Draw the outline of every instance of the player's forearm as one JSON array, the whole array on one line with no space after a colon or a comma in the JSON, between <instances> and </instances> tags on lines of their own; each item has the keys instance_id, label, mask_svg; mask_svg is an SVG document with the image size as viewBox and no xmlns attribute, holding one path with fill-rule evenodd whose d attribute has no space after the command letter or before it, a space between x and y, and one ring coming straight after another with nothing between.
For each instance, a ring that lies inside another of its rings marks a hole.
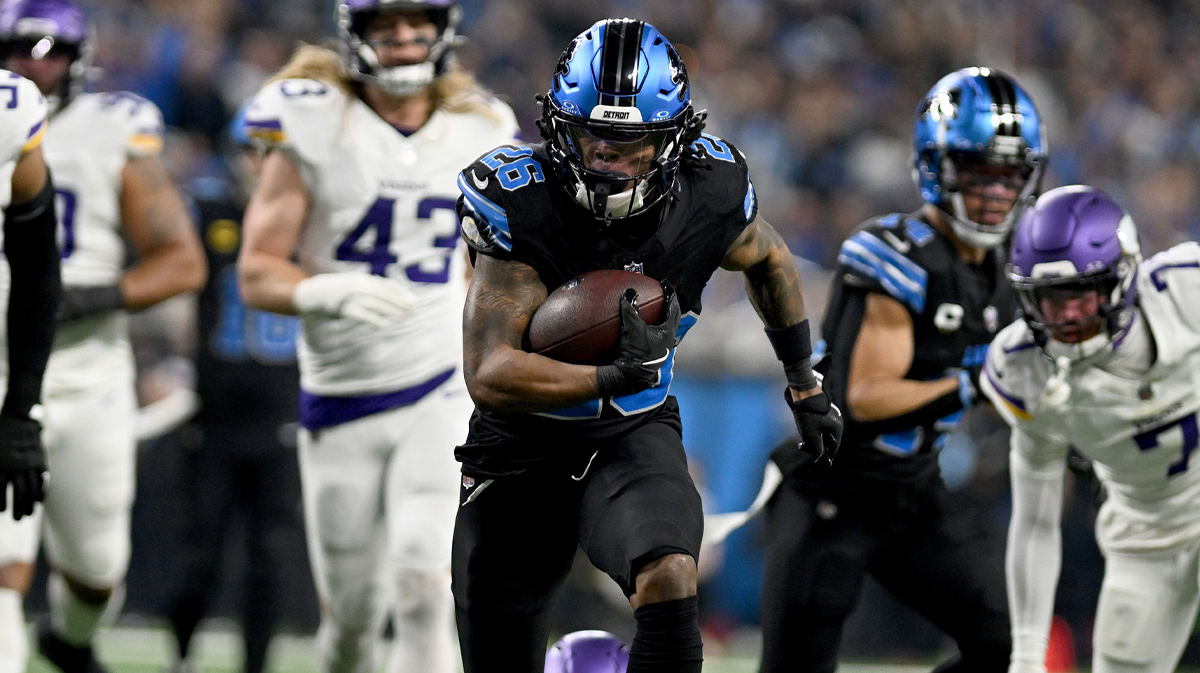
<instances>
[{"instance_id":1,"label":"player's forearm","mask_svg":"<svg viewBox=\"0 0 1200 673\"><path fill-rule=\"evenodd\" d=\"M1053 613L1054 594L1061 566L1061 510L1063 499L1063 469L1061 463L1047 471L1035 470L1014 450L1009 461L1013 496L1013 510L1009 528L1006 555L1007 587L1014 641L1012 661L1035 664L1044 660Z\"/></svg>"},{"instance_id":2,"label":"player's forearm","mask_svg":"<svg viewBox=\"0 0 1200 673\"><path fill-rule=\"evenodd\" d=\"M539 355L508 348L500 348L473 364L468 360L465 371L468 389L472 398L481 410L505 413L531 413L552 411L572 406L599 397L595 367L562 363Z\"/></svg>"},{"instance_id":3,"label":"player's forearm","mask_svg":"<svg viewBox=\"0 0 1200 673\"><path fill-rule=\"evenodd\" d=\"M202 290L207 277L207 267L202 251L190 241L181 240L162 247L144 257L134 266L124 273L118 283L127 309L134 311L144 309L176 295Z\"/></svg>"},{"instance_id":4,"label":"player's forearm","mask_svg":"<svg viewBox=\"0 0 1200 673\"><path fill-rule=\"evenodd\" d=\"M805 319L805 311L800 273L793 257L781 240L780 245L771 247L760 262L744 270L747 296L767 328L782 328L797 324Z\"/></svg>"},{"instance_id":5,"label":"player's forearm","mask_svg":"<svg viewBox=\"0 0 1200 673\"><path fill-rule=\"evenodd\" d=\"M851 385L847 391L846 400L850 413L857 419L864 422L884 422L911 414L931 405L952 393L956 395L959 389L958 377L949 377L927 381L922 381L900 378L872 377ZM939 409L930 413L938 413Z\"/></svg>"},{"instance_id":6,"label":"player's forearm","mask_svg":"<svg viewBox=\"0 0 1200 673\"><path fill-rule=\"evenodd\" d=\"M296 315L297 311L293 299L296 287L301 281L310 276L289 260L270 254L251 250L243 252L238 262L239 286L243 301L249 306L279 314Z\"/></svg>"}]
</instances>

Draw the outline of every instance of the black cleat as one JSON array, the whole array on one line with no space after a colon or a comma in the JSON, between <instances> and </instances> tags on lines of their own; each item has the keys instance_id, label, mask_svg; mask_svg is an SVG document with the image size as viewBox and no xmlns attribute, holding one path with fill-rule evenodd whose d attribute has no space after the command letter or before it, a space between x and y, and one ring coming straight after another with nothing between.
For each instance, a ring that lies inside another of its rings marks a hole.
<instances>
[{"instance_id":1,"label":"black cleat","mask_svg":"<svg viewBox=\"0 0 1200 673\"><path fill-rule=\"evenodd\" d=\"M48 619L44 619L39 622L37 630L38 646L40 654L64 673L110 673L95 657L92 646L78 647L66 643L53 632Z\"/></svg>"}]
</instances>

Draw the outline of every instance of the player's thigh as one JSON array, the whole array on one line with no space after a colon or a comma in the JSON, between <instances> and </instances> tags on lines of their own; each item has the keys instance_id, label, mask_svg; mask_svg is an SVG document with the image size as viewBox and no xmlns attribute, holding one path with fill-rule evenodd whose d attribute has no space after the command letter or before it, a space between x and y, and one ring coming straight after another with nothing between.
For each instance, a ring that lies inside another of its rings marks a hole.
<instances>
[{"instance_id":1,"label":"player's thigh","mask_svg":"<svg viewBox=\"0 0 1200 673\"><path fill-rule=\"evenodd\" d=\"M445 568L449 566L461 475L453 451L465 438L473 405L465 390L459 388L448 394L440 388L411 407L399 411L395 452L389 464L386 482L385 504L388 522L389 554L393 562L402 567L417 569Z\"/></svg>"},{"instance_id":2,"label":"player's thigh","mask_svg":"<svg viewBox=\"0 0 1200 673\"><path fill-rule=\"evenodd\" d=\"M1010 631L1002 550L998 542L947 503L943 486L939 483L929 486L927 504L889 544L881 548L870 570L881 584L903 602L918 611L959 642L960 648L997 650L1009 647Z\"/></svg>"},{"instance_id":3,"label":"player's thigh","mask_svg":"<svg viewBox=\"0 0 1200 673\"><path fill-rule=\"evenodd\" d=\"M306 526L311 548L320 554L345 553L369 547L378 536L383 520L383 491L388 458L391 452L391 436L385 414L376 414L316 431L300 430L298 452Z\"/></svg>"},{"instance_id":4,"label":"player's thigh","mask_svg":"<svg viewBox=\"0 0 1200 673\"><path fill-rule=\"evenodd\" d=\"M687 460L678 430L665 423L651 422L631 432L597 454L586 478L580 513L580 545L594 565L614 579L628 596L634 594L636 574L645 564L669 554L682 553L697 559L703 528L702 502L688 471Z\"/></svg>"},{"instance_id":5,"label":"player's thigh","mask_svg":"<svg viewBox=\"0 0 1200 673\"><path fill-rule=\"evenodd\" d=\"M1197 606L1197 574L1196 551L1188 553L1134 554L1106 552L1106 567L1099 600L1093 637L1093 670L1097 673L1165 673L1174 669L1192 630Z\"/></svg>"},{"instance_id":6,"label":"player's thigh","mask_svg":"<svg viewBox=\"0 0 1200 673\"><path fill-rule=\"evenodd\" d=\"M467 474L463 475L453 536L453 590L458 610L485 615L540 615L547 611L549 599L567 576L577 547L579 500L582 489L570 480L570 475L558 470L538 470L491 479Z\"/></svg>"},{"instance_id":7,"label":"player's thigh","mask_svg":"<svg viewBox=\"0 0 1200 673\"><path fill-rule=\"evenodd\" d=\"M767 512L768 541L764 583L764 620L799 621L805 623L840 622L849 616L859 600L868 566L887 530L879 513L839 506L835 500L815 492L801 484L789 480L781 485L769 504Z\"/></svg>"},{"instance_id":8,"label":"player's thigh","mask_svg":"<svg viewBox=\"0 0 1200 673\"><path fill-rule=\"evenodd\" d=\"M132 381L115 381L108 385L70 394L46 396L45 402L45 438L51 479L44 504L44 531L47 557L52 566L84 585L105 588L119 582L124 574L130 555L130 516L135 493L136 447L134 428L137 407Z\"/></svg>"}]
</instances>

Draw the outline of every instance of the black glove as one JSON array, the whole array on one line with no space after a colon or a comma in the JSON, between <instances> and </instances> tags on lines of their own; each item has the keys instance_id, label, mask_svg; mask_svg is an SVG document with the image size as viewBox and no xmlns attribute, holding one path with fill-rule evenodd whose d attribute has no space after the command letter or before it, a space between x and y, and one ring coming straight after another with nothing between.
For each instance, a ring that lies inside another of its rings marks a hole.
<instances>
[{"instance_id":1,"label":"black glove","mask_svg":"<svg viewBox=\"0 0 1200 673\"><path fill-rule=\"evenodd\" d=\"M637 292L631 288L626 290L620 301L621 328L619 342L619 358L611 365L597 367L597 383L601 398L636 393L658 384L661 368L676 342L676 333L680 320L680 307L674 290L667 283L663 282L664 301L667 308L664 319L657 325L647 325L636 310Z\"/></svg>"},{"instance_id":2,"label":"black glove","mask_svg":"<svg viewBox=\"0 0 1200 673\"><path fill-rule=\"evenodd\" d=\"M796 401L792 399L789 389L785 389L785 399L792 411L795 423L800 435L800 442L795 445L788 443L776 449L771 456L786 477L808 466L818 462L831 463L839 447L843 430L842 414L824 392Z\"/></svg>"},{"instance_id":3,"label":"black glove","mask_svg":"<svg viewBox=\"0 0 1200 673\"><path fill-rule=\"evenodd\" d=\"M98 286L64 286L56 317L59 324L67 323L81 318L100 313L125 308L124 298L118 286L114 284Z\"/></svg>"},{"instance_id":4,"label":"black glove","mask_svg":"<svg viewBox=\"0 0 1200 673\"><path fill-rule=\"evenodd\" d=\"M13 492L13 518L18 520L33 512L35 503L42 501L45 495L46 455L40 438L41 425L31 418L0 414L0 489L4 489L0 501L0 512L7 508L7 486L11 483Z\"/></svg>"}]
</instances>

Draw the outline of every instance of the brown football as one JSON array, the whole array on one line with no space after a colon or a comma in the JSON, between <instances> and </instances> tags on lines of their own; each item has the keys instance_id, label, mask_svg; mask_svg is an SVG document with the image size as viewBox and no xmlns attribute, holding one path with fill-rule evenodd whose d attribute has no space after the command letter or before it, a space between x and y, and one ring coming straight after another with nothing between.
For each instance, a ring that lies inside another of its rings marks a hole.
<instances>
[{"instance_id":1,"label":"brown football","mask_svg":"<svg viewBox=\"0 0 1200 673\"><path fill-rule=\"evenodd\" d=\"M623 270L597 270L582 274L552 291L532 316L528 336L529 351L560 361L577 364L600 365L609 364L617 358L620 329L620 298L628 287L638 291L638 313L647 323L654 324L660 321L663 307L663 294L660 282L645 275Z\"/></svg>"}]
</instances>

